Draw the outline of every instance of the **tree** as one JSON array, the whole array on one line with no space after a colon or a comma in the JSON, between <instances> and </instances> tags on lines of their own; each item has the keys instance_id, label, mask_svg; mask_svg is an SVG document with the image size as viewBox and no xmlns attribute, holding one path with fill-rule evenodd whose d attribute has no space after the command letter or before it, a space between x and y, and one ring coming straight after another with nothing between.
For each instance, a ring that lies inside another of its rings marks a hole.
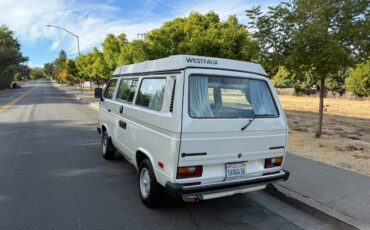
<instances>
[{"instance_id":1,"label":"tree","mask_svg":"<svg viewBox=\"0 0 370 230\"><path fill-rule=\"evenodd\" d=\"M30 78L30 76L31 68L26 65L21 64L16 67L16 75L18 76L15 76L15 80L21 80Z\"/></svg>"},{"instance_id":2,"label":"tree","mask_svg":"<svg viewBox=\"0 0 370 230\"><path fill-rule=\"evenodd\" d=\"M140 62L147 60L161 58L178 54L188 54L228 58L247 61L254 60L258 51L257 43L252 40L246 27L238 22L236 16L230 16L227 21L221 21L216 13L210 12L204 15L197 13L191 13L188 17L175 19L164 23L162 27L150 31L144 39L138 39L129 41L124 33L116 36L108 34L102 44L103 49L101 53L96 47L92 52L84 55L80 55L76 60L76 64L79 76L85 79L90 79L99 84L107 80L118 66ZM58 62L59 63L63 55L59 55Z\"/></svg>"},{"instance_id":3,"label":"tree","mask_svg":"<svg viewBox=\"0 0 370 230\"><path fill-rule=\"evenodd\" d=\"M54 64L52 63L45 63L44 66L44 71L46 76L50 78L54 77L56 75L55 70Z\"/></svg>"},{"instance_id":4,"label":"tree","mask_svg":"<svg viewBox=\"0 0 370 230\"><path fill-rule=\"evenodd\" d=\"M22 47L14 36L13 32L8 29L9 28L4 25L0 27L0 88L8 87L13 79L19 65L24 62L28 60L28 58L23 56L20 49Z\"/></svg>"},{"instance_id":5,"label":"tree","mask_svg":"<svg viewBox=\"0 0 370 230\"><path fill-rule=\"evenodd\" d=\"M121 51L119 56L118 63L119 65L130 64L144 61L150 59L149 51L146 44L143 40L134 40L129 43L127 43L121 46Z\"/></svg>"},{"instance_id":6,"label":"tree","mask_svg":"<svg viewBox=\"0 0 370 230\"><path fill-rule=\"evenodd\" d=\"M45 78L45 76L44 72L42 68L33 68L32 70L31 68L30 76L32 80L40 79Z\"/></svg>"},{"instance_id":7,"label":"tree","mask_svg":"<svg viewBox=\"0 0 370 230\"><path fill-rule=\"evenodd\" d=\"M292 87L294 90L294 94L297 96L310 95L314 93L313 86L317 84L316 79L313 74L312 71L298 72L292 72L283 66L280 66L278 71L274 77L272 79L274 86L279 87Z\"/></svg>"},{"instance_id":8,"label":"tree","mask_svg":"<svg viewBox=\"0 0 370 230\"><path fill-rule=\"evenodd\" d=\"M350 72L349 77L345 80L346 89L354 95L359 97L366 96L370 96L370 60L369 58L366 62L359 64Z\"/></svg>"},{"instance_id":9,"label":"tree","mask_svg":"<svg viewBox=\"0 0 370 230\"><path fill-rule=\"evenodd\" d=\"M282 88L290 87L293 85L291 74L284 66L280 66L277 73L276 74L272 79L272 81L275 87L284 87Z\"/></svg>"},{"instance_id":10,"label":"tree","mask_svg":"<svg viewBox=\"0 0 370 230\"><path fill-rule=\"evenodd\" d=\"M78 72L78 74L82 79L87 80L91 80L92 69L93 61L92 54L90 53L85 55L81 55L75 59L77 60L75 61Z\"/></svg>"},{"instance_id":11,"label":"tree","mask_svg":"<svg viewBox=\"0 0 370 230\"><path fill-rule=\"evenodd\" d=\"M299 76L303 73L311 73L302 77L308 79L313 84L318 83L320 91L320 95L318 125L316 133L316 137L320 137L322 132L323 107L325 92L325 80L339 72L341 68L346 68L369 53L368 38L353 33L353 29L358 25L357 32L361 33L369 34L368 27L363 25L368 25L367 15L367 0L314 0L310 1L298 0L294 0L290 2L284 2L276 7L270 7L268 12L263 15L258 7L247 11L247 15L251 18L251 26L258 31L254 34L260 46L262 60L269 64L270 71L274 71L274 68L277 64L285 66L290 72L295 73L290 76ZM356 39L362 39L361 41L355 42Z\"/></svg>"},{"instance_id":12,"label":"tree","mask_svg":"<svg viewBox=\"0 0 370 230\"><path fill-rule=\"evenodd\" d=\"M56 59L62 63L66 63L67 59L67 55L65 51L63 50L61 50L58 56L58 59Z\"/></svg>"},{"instance_id":13,"label":"tree","mask_svg":"<svg viewBox=\"0 0 370 230\"><path fill-rule=\"evenodd\" d=\"M67 59L66 64L66 68L65 68L67 72L67 80L75 83L80 82L80 87L82 86L81 83L81 79L79 77L77 68L74 60L70 59ZM82 88L81 89L82 91Z\"/></svg>"},{"instance_id":14,"label":"tree","mask_svg":"<svg viewBox=\"0 0 370 230\"><path fill-rule=\"evenodd\" d=\"M58 81L62 83L64 83L68 82L68 74L67 69L63 68L65 69L60 70L58 74Z\"/></svg>"},{"instance_id":15,"label":"tree","mask_svg":"<svg viewBox=\"0 0 370 230\"><path fill-rule=\"evenodd\" d=\"M262 14L260 5L249 10L246 10L246 15L250 18L249 27L250 29L255 31L252 37L256 41L259 48L258 58L259 62L263 65L269 75L274 76L278 71L280 67L285 65L285 61L291 52L292 40L293 35L297 29L294 20L292 7L287 3L283 3L275 7L268 7L268 10L266 14Z\"/></svg>"},{"instance_id":16,"label":"tree","mask_svg":"<svg viewBox=\"0 0 370 230\"><path fill-rule=\"evenodd\" d=\"M335 73L326 79L325 84L326 88L330 91L334 97L338 94L341 96L345 93L345 79L348 77L349 73L349 68L340 68L337 73Z\"/></svg>"},{"instance_id":17,"label":"tree","mask_svg":"<svg viewBox=\"0 0 370 230\"><path fill-rule=\"evenodd\" d=\"M103 54L105 61L108 66L111 73L117 68L118 64L117 65L119 55L120 55L121 50L120 43L119 39L112 34L108 34L102 44L103 50Z\"/></svg>"},{"instance_id":18,"label":"tree","mask_svg":"<svg viewBox=\"0 0 370 230\"><path fill-rule=\"evenodd\" d=\"M95 47L93 50L92 55L93 60L92 69L92 73L93 81L97 83L99 85L98 86L102 83L107 81L110 77L111 76L110 69L109 69L102 53Z\"/></svg>"},{"instance_id":19,"label":"tree","mask_svg":"<svg viewBox=\"0 0 370 230\"><path fill-rule=\"evenodd\" d=\"M54 62L55 72L57 76L58 81L65 83L69 80L67 79L66 74L66 66L67 56L64 50L61 50L58 56L58 57Z\"/></svg>"},{"instance_id":20,"label":"tree","mask_svg":"<svg viewBox=\"0 0 370 230\"><path fill-rule=\"evenodd\" d=\"M186 18L177 18L171 21L165 22L163 26L148 33L145 39L146 49L148 50L150 59L155 59L177 54L187 54L208 56L249 61L254 59L258 51L257 44L252 41L246 27L240 24L235 16L230 16L227 21L222 22L216 13L210 12L204 15L194 12Z\"/></svg>"}]
</instances>

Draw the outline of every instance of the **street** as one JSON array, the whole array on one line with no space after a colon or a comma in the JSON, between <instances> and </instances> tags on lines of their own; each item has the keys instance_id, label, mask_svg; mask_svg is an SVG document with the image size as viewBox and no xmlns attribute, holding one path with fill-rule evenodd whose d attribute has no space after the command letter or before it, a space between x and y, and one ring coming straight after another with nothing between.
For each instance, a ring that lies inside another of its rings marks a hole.
<instances>
[{"instance_id":1,"label":"street","mask_svg":"<svg viewBox=\"0 0 370 230\"><path fill-rule=\"evenodd\" d=\"M98 112L61 91L52 85L52 81L30 81L30 82L19 90L0 92L0 108L18 97L22 97L0 113L0 229L149 229L335 229L329 224L283 202L262 191L195 203L183 203L164 197L162 205L156 209L149 209L142 204L138 196L137 175L136 170L117 153L113 161L105 161L101 155L100 136L96 130Z\"/></svg>"}]
</instances>

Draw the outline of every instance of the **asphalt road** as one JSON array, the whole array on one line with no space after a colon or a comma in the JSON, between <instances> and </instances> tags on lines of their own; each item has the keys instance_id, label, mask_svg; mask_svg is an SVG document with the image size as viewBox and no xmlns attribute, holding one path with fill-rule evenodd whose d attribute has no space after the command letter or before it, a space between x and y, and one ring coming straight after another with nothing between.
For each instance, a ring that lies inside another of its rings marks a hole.
<instances>
[{"instance_id":1,"label":"asphalt road","mask_svg":"<svg viewBox=\"0 0 370 230\"><path fill-rule=\"evenodd\" d=\"M95 129L99 114L93 108L82 104L71 96L64 93L47 81L33 81L21 89L0 91L0 225L0 229L38 229L161 229L320 229L334 229L330 225L280 201L262 191L196 203L182 203L164 197L162 205L156 209L149 209L142 205L138 195L136 170L119 155L112 161L106 161L101 157L100 136ZM9 106L2 112L1 108L14 98L18 98L15 104Z\"/></svg>"}]
</instances>

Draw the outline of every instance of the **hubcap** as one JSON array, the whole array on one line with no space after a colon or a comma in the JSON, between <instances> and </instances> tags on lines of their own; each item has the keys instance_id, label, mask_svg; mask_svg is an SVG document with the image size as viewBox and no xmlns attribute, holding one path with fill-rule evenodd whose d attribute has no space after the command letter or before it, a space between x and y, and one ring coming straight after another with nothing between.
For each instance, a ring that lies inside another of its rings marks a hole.
<instances>
[{"instance_id":1,"label":"hubcap","mask_svg":"<svg viewBox=\"0 0 370 230\"><path fill-rule=\"evenodd\" d=\"M105 154L107 149L107 136L105 135L103 139L102 146L103 150L103 154Z\"/></svg>"},{"instance_id":2,"label":"hubcap","mask_svg":"<svg viewBox=\"0 0 370 230\"><path fill-rule=\"evenodd\" d=\"M140 191L143 197L145 198L149 195L150 189L150 179L149 172L147 168L143 168L140 173Z\"/></svg>"}]
</instances>

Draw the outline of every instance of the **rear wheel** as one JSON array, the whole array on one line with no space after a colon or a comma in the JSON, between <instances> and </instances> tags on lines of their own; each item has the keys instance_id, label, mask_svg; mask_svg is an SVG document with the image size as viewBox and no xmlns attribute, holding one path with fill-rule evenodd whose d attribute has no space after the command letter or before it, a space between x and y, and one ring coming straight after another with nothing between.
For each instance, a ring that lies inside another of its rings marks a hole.
<instances>
[{"instance_id":1,"label":"rear wheel","mask_svg":"<svg viewBox=\"0 0 370 230\"><path fill-rule=\"evenodd\" d=\"M160 201L160 198L162 193L162 189L161 185L157 182L151 163L148 159L144 159L140 165L138 178L139 182L139 185L140 197L142 201L146 206L150 207L154 207L158 205Z\"/></svg>"},{"instance_id":2,"label":"rear wheel","mask_svg":"<svg viewBox=\"0 0 370 230\"><path fill-rule=\"evenodd\" d=\"M109 136L108 135L107 131L106 130L103 132L102 139L102 154L104 159L110 160L114 158L115 149L113 145Z\"/></svg>"}]
</instances>

